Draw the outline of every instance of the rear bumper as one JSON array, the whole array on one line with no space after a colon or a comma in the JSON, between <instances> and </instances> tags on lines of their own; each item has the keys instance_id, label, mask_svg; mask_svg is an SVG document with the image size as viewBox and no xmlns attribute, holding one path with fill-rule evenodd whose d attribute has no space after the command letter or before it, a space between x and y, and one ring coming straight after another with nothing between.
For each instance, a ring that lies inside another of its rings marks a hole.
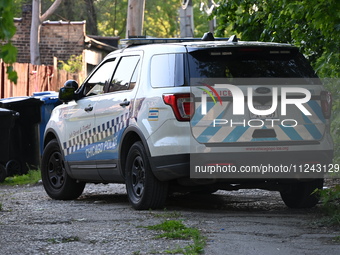
<instances>
[{"instance_id":1,"label":"rear bumper","mask_svg":"<svg viewBox=\"0 0 340 255\"><path fill-rule=\"evenodd\" d=\"M191 154L169 155L165 156L151 157L150 161L154 174L159 180L164 181L190 177L195 178L227 178L245 178L249 179L256 178L318 178L322 177L325 171L311 171L302 166L307 163L312 164L320 164L323 168L332 163L333 155L333 150L326 150L324 151L300 151L260 152L226 153L207 153ZM196 166L215 165L217 164L235 166L239 174L238 175L232 174L226 175L225 172L220 174L192 174ZM240 172L241 169L247 167L249 170L251 166L271 167L278 166L285 166L290 168L291 174L287 174L287 172L274 172L273 175L265 175L257 173L245 172Z\"/></svg>"},{"instance_id":2,"label":"rear bumper","mask_svg":"<svg viewBox=\"0 0 340 255\"><path fill-rule=\"evenodd\" d=\"M164 181L172 180L190 176L190 154L180 154L178 155L172 155L152 157L151 156L150 161L153 172L157 179Z\"/></svg>"}]
</instances>

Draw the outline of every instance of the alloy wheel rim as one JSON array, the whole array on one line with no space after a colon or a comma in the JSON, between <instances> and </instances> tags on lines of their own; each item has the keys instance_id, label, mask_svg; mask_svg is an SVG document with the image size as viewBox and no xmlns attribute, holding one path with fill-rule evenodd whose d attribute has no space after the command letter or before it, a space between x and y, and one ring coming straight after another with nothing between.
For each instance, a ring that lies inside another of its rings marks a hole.
<instances>
[{"instance_id":1,"label":"alloy wheel rim","mask_svg":"<svg viewBox=\"0 0 340 255\"><path fill-rule=\"evenodd\" d=\"M131 177L132 181L132 189L136 197L140 198L143 194L145 186L145 169L143 160L141 156L137 156L134 160L132 166L132 173Z\"/></svg>"},{"instance_id":2,"label":"alloy wheel rim","mask_svg":"<svg viewBox=\"0 0 340 255\"><path fill-rule=\"evenodd\" d=\"M66 172L63 159L62 160L62 156L60 152L56 152L51 155L51 156L48 163L48 177L49 181L53 188L58 189L59 189L64 185Z\"/></svg>"}]
</instances>

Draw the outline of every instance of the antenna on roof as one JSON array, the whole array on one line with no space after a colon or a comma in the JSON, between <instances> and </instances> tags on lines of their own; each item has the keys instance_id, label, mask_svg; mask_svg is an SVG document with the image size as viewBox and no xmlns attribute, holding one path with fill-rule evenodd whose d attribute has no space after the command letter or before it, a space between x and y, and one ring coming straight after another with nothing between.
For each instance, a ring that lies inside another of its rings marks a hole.
<instances>
[{"instance_id":1,"label":"antenna on roof","mask_svg":"<svg viewBox=\"0 0 340 255\"><path fill-rule=\"evenodd\" d=\"M228 40L228 42L238 42L238 39L236 35L234 35L230 36L230 38Z\"/></svg>"},{"instance_id":2,"label":"antenna on roof","mask_svg":"<svg viewBox=\"0 0 340 255\"><path fill-rule=\"evenodd\" d=\"M204 33L203 37L200 39L203 41L214 41L215 39L212 33L211 32L207 32L205 33Z\"/></svg>"}]
</instances>

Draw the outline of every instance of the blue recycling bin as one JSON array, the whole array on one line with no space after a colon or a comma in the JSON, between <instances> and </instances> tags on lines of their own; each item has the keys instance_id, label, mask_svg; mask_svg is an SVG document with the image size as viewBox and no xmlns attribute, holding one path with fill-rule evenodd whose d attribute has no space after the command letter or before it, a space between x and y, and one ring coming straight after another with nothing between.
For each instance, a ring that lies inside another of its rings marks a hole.
<instances>
[{"instance_id":1,"label":"blue recycling bin","mask_svg":"<svg viewBox=\"0 0 340 255\"><path fill-rule=\"evenodd\" d=\"M58 98L58 92L50 91L47 91L43 92L37 92L33 93L33 97L40 100L43 104L41 106L40 111L41 109L40 115L41 113L41 121L39 125L39 146L40 148L39 151L41 157L43 150L43 146L44 134L46 127L47 123L49 120L52 112L54 108L60 104L61 104L61 102Z\"/></svg>"}]
</instances>

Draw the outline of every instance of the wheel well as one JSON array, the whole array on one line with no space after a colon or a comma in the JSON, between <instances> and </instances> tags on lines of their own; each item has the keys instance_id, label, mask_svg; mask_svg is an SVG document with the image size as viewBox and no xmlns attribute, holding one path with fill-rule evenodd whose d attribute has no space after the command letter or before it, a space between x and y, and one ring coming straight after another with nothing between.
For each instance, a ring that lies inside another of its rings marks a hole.
<instances>
[{"instance_id":1,"label":"wheel well","mask_svg":"<svg viewBox=\"0 0 340 255\"><path fill-rule=\"evenodd\" d=\"M134 143L138 141L142 141L142 140L138 134L132 131L125 135L121 143L120 158L120 163L122 175L125 177L125 170L124 172L126 162L126 158L129 151L129 150Z\"/></svg>"},{"instance_id":2,"label":"wheel well","mask_svg":"<svg viewBox=\"0 0 340 255\"><path fill-rule=\"evenodd\" d=\"M48 132L50 133L47 133L44 139L44 145L43 145L45 149L46 146L51 140L56 139L55 133L54 135L52 132Z\"/></svg>"}]
</instances>

